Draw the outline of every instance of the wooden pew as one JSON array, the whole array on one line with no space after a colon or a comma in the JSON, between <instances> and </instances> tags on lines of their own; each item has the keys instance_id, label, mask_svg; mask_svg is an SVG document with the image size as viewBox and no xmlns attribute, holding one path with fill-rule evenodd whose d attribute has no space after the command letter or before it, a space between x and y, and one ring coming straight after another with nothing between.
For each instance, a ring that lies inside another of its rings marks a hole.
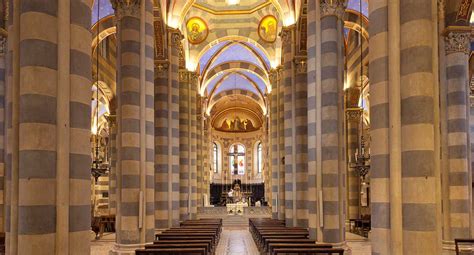
<instances>
[{"instance_id":1,"label":"wooden pew","mask_svg":"<svg viewBox=\"0 0 474 255\"><path fill-rule=\"evenodd\" d=\"M181 248L191 248L204 249L205 253L205 255L210 255L211 251L209 243L181 243L177 244L169 243L155 243L153 244L147 245L146 244L145 249L153 249L172 248L176 249Z\"/></svg>"},{"instance_id":2,"label":"wooden pew","mask_svg":"<svg viewBox=\"0 0 474 255\"><path fill-rule=\"evenodd\" d=\"M313 248L328 249L333 248L332 245L328 244L319 244L313 243L309 244L305 243L270 243L268 247L268 254L272 254L275 249L297 248L300 249L309 249Z\"/></svg>"},{"instance_id":3,"label":"wooden pew","mask_svg":"<svg viewBox=\"0 0 474 255\"><path fill-rule=\"evenodd\" d=\"M210 239L195 239L193 240L162 240L154 241L154 244L185 244L194 243L207 244L209 250L209 254L214 254L215 252L215 248L212 244L212 240Z\"/></svg>"},{"instance_id":4,"label":"wooden pew","mask_svg":"<svg viewBox=\"0 0 474 255\"><path fill-rule=\"evenodd\" d=\"M275 248L271 254L271 255L286 254L302 254L307 255L328 254L334 254L343 255L344 253L344 249L336 248Z\"/></svg>"},{"instance_id":5,"label":"wooden pew","mask_svg":"<svg viewBox=\"0 0 474 255\"><path fill-rule=\"evenodd\" d=\"M156 249L140 249L136 250L135 254L138 255L206 255L205 250L206 249L192 248L158 248Z\"/></svg>"}]
</instances>

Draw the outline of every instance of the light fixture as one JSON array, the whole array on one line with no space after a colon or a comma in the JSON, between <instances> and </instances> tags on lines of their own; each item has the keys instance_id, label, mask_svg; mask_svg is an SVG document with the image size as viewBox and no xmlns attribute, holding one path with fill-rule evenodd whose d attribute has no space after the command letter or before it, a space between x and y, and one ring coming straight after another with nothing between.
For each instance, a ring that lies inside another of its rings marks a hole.
<instances>
[{"instance_id":1,"label":"light fixture","mask_svg":"<svg viewBox=\"0 0 474 255\"><path fill-rule=\"evenodd\" d=\"M226 3L229 5L238 5L240 2L240 0L226 0Z\"/></svg>"}]
</instances>

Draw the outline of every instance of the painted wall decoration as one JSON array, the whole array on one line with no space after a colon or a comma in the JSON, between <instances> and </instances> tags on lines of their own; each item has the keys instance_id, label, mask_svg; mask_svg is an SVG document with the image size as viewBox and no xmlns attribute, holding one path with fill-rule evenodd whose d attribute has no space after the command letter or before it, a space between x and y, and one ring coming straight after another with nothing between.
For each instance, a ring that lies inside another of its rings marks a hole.
<instances>
[{"instance_id":1,"label":"painted wall decoration","mask_svg":"<svg viewBox=\"0 0 474 255\"><path fill-rule=\"evenodd\" d=\"M241 120L238 116L233 120L226 119L222 124L221 127L217 127L216 129L220 131L229 132L246 132L255 131L259 129L255 127L254 127L253 123L250 120L246 119Z\"/></svg>"},{"instance_id":2,"label":"painted wall decoration","mask_svg":"<svg viewBox=\"0 0 474 255\"><path fill-rule=\"evenodd\" d=\"M261 21L258 28L258 33L261 39L269 43L272 43L276 41L277 35L278 22L275 16L271 15L270 15L263 17Z\"/></svg>"},{"instance_id":3,"label":"painted wall decoration","mask_svg":"<svg viewBox=\"0 0 474 255\"><path fill-rule=\"evenodd\" d=\"M203 42L207 37L209 33L209 30L207 25L205 21L202 19L198 17L193 17L188 20L186 27L187 27L187 33L188 41L192 44L199 44Z\"/></svg>"}]
</instances>

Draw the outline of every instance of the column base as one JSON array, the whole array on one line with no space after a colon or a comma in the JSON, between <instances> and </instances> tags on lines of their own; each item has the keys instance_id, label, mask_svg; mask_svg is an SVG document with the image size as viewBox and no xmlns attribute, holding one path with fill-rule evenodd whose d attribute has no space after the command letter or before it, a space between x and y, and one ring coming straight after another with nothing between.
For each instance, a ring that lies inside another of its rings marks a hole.
<instances>
[{"instance_id":1,"label":"column base","mask_svg":"<svg viewBox=\"0 0 474 255\"><path fill-rule=\"evenodd\" d=\"M115 243L113 248L109 251L109 255L134 255L136 249L141 249L145 247L145 245L149 244L153 244L152 243L136 244L121 244Z\"/></svg>"}]
</instances>

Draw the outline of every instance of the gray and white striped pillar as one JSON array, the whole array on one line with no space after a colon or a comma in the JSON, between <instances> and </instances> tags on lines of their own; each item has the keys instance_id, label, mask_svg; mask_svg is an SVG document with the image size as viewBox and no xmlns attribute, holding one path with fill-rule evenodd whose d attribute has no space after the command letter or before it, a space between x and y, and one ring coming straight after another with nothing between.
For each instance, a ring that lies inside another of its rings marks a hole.
<instances>
[{"instance_id":1,"label":"gray and white striped pillar","mask_svg":"<svg viewBox=\"0 0 474 255\"><path fill-rule=\"evenodd\" d=\"M344 50L343 27L344 1L340 0L332 1L326 0L321 2L321 105L321 147L322 181L322 203L323 221L321 226L324 242L333 243L341 246L345 239L345 169L346 165L344 145L344 127L343 90Z\"/></svg>"},{"instance_id":2,"label":"gray and white striped pillar","mask_svg":"<svg viewBox=\"0 0 474 255\"><path fill-rule=\"evenodd\" d=\"M283 64L283 76L281 85L283 90L284 120L284 134L284 160L285 182L285 221L287 226L296 226L297 224L296 173L296 140L295 103L296 99L295 72L294 62L293 62L295 55L296 26L294 25L287 27L283 27L281 32Z\"/></svg>"},{"instance_id":3,"label":"gray and white striped pillar","mask_svg":"<svg viewBox=\"0 0 474 255\"><path fill-rule=\"evenodd\" d=\"M116 0L112 2L117 20L117 39L118 43L117 66L117 154L117 204L116 227L116 241L111 254L127 254L144 245L154 240L154 121L154 50L153 5L151 0L135 1Z\"/></svg>"},{"instance_id":4,"label":"gray and white striped pillar","mask_svg":"<svg viewBox=\"0 0 474 255\"><path fill-rule=\"evenodd\" d=\"M203 146L204 132L203 128L202 107L202 97L196 94L196 168L196 172L197 192L196 190L197 195L196 200L197 198L197 208L203 207L203 189L204 181L203 177L204 171L204 161L203 154L204 156Z\"/></svg>"},{"instance_id":5,"label":"gray and white striped pillar","mask_svg":"<svg viewBox=\"0 0 474 255\"><path fill-rule=\"evenodd\" d=\"M446 69L446 81L445 85L447 109L447 127L448 175L449 179L448 184L448 193L446 197L449 198L449 202L444 208L450 210L443 212L449 214L449 222L445 222L445 232L444 241L452 242L456 238L471 238L471 215L472 178L470 162L470 134L469 130L470 108L469 96L470 92L469 66L470 40L470 28L467 27L463 30L455 29L448 27L445 35Z\"/></svg>"},{"instance_id":6,"label":"gray and white striped pillar","mask_svg":"<svg viewBox=\"0 0 474 255\"><path fill-rule=\"evenodd\" d=\"M197 193L196 171L196 91L197 77L196 73L185 70L180 70L179 73L180 84L179 93L179 101L180 105L179 110L179 118L180 128L179 132L180 148L180 170L179 174L180 178L180 220L182 221L196 218L197 209L196 204Z\"/></svg>"},{"instance_id":7,"label":"gray and white striped pillar","mask_svg":"<svg viewBox=\"0 0 474 255\"><path fill-rule=\"evenodd\" d=\"M370 38L369 43L369 71L371 100L370 104L371 136L371 161L370 178L371 191L370 195L371 199L371 227L372 253L384 255L392 254L390 249L391 243L391 234L390 179L390 150L388 139L390 133L389 124L389 96L388 91L389 87L389 49L388 20L388 0L374 0L369 6L369 15L371 18L371 24L369 27Z\"/></svg>"},{"instance_id":8,"label":"gray and white striped pillar","mask_svg":"<svg viewBox=\"0 0 474 255\"><path fill-rule=\"evenodd\" d=\"M285 215L284 182L284 169L282 157L283 157L284 149L282 143L284 137L282 129L283 129L283 120L282 116L283 112L283 90L281 85L282 73L283 67L278 67L270 71L270 77L272 85L270 108L270 120L271 124L270 128L271 138L271 167L272 175L271 173L272 183L272 218L283 220Z\"/></svg>"},{"instance_id":9,"label":"gray and white striped pillar","mask_svg":"<svg viewBox=\"0 0 474 255\"><path fill-rule=\"evenodd\" d=\"M91 165L90 144L91 114L91 39L90 29L92 1L70 0L59 1L49 4L40 4L30 1L10 1L9 7L7 79L6 91L7 99L7 115L6 196L6 254L90 254L90 249L91 179L90 170Z\"/></svg>"},{"instance_id":10,"label":"gray and white striped pillar","mask_svg":"<svg viewBox=\"0 0 474 255\"><path fill-rule=\"evenodd\" d=\"M296 185L295 189L296 193L296 214L297 226L302 227L308 227L308 212L309 208L307 202L308 196L313 194L308 193L308 165L307 161L308 149L308 131L307 120L308 116L307 97L307 56L296 56L293 61L295 66L295 80L294 109L294 128L295 142L293 145L295 152L294 172L296 180Z\"/></svg>"},{"instance_id":11,"label":"gray and white striped pillar","mask_svg":"<svg viewBox=\"0 0 474 255\"><path fill-rule=\"evenodd\" d=\"M155 228L159 229L163 229L179 225L179 119L179 46L183 37L179 30L167 27L167 44L168 62L161 61L155 64L157 74L155 78L155 141L156 145L155 150Z\"/></svg>"},{"instance_id":12,"label":"gray and white striped pillar","mask_svg":"<svg viewBox=\"0 0 474 255\"><path fill-rule=\"evenodd\" d=\"M116 115L110 115L108 120L110 125L110 162L109 185L109 215L116 215L117 197L117 145L116 141L117 137L117 132Z\"/></svg>"},{"instance_id":13,"label":"gray and white striped pillar","mask_svg":"<svg viewBox=\"0 0 474 255\"><path fill-rule=\"evenodd\" d=\"M308 86L307 90L308 126L308 191L308 201L307 205L308 209L308 225L310 238L322 241L322 236L320 226L320 216L318 203L321 192L321 126L321 70L320 51L321 47L320 16L320 6L319 1L309 1L307 8L308 13L307 18L307 64Z\"/></svg>"},{"instance_id":14,"label":"gray and white striped pillar","mask_svg":"<svg viewBox=\"0 0 474 255\"><path fill-rule=\"evenodd\" d=\"M5 127L6 119L5 103L6 99L5 97L6 79L6 59L5 57L7 49L7 35L6 30L0 28L0 183L4 184L0 186L0 231L5 232L5 180L5 164L6 132L6 125Z\"/></svg>"},{"instance_id":15,"label":"gray and white striped pillar","mask_svg":"<svg viewBox=\"0 0 474 255\"><path fill-rule=\"evenodd\" d=\"M360 212L359 208L360 204L360 176L356 173L355 169L350 166L356 162L355 153L359 146L359 128L361 121L362 109L358 108L346 108L346 121L347 153L347 197L348 195L347 204L347 209L346 220L353 219L360 219Z\"/></svg>"},{"instance_id":16,"label":"gray and white striped pillar","mask_svg":"<svg viewBox=\"0 0 474 255\"><path fill-rule=\"evenodd\" d=\"M401 192L401 213L403 249L403 254L439 254L441 223L440 213L439 181L439 147L436 142L438 123L435 124L438 106L437 99L437 74L438 70L433 64L438 54L435 50L436 45L433 36L437 38L436 27L432 25L436 8L436 2L431 0L400 0L400 34L399 38L400 42L400 81L399 86L400 94L400 114ZM392 89L398 88L396 84L389 84ZM432 244L424 246L419 244L423 242ZM409 12L403 10L418 10L415 12ZM391 136L391 141L398 138ZM392 92L388 95L392 98Z\"/></svg>"}]
</instances>

